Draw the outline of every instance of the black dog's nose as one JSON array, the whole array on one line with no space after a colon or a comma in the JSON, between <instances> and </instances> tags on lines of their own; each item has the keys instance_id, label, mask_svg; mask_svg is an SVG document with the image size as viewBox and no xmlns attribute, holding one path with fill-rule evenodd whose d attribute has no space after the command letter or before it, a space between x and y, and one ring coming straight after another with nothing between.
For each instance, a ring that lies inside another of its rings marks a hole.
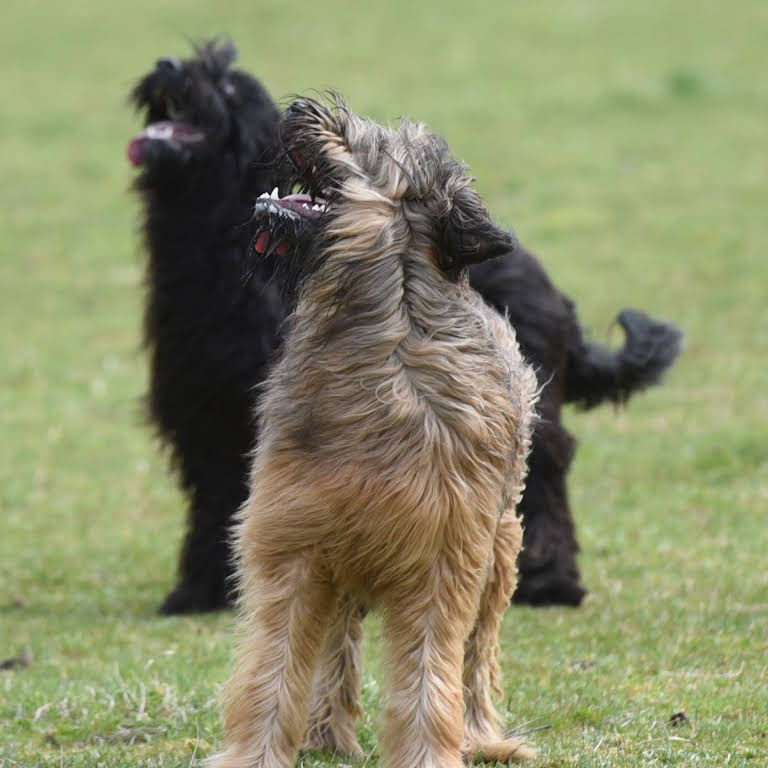
<instances>
[{"instance_id":1,"label":"black dog's nose","mask_svg":"<svg viewBox=\"0 0 768 768\"><path fill-rule=\"evenodd\" d=\"M156 62L156 68L159 72L163 70L178 71L182 69L182 65L179 59L175 57L161 57Z\"/></svg>"}]
</instances>

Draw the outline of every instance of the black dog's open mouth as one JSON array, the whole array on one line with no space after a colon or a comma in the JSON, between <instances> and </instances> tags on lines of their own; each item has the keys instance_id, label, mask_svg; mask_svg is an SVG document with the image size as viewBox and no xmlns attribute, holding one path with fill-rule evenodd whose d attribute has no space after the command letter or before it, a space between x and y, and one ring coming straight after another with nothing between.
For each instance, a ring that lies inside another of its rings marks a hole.
<instances>
[{"instance_id":1,"label":"black dog's open mouth","mask_svg":"<svg viewBox=\"0 0 768 768\"><path fill-rule=\"evenodd\" d=\"M139 166L144 162L146 146L151 142L164 142L179 148L185 145L201 143L205 138L205 134L194 126L184 122L173 120L164 120L151 123L142 131L130 141L126 150L127 158L132 165Z\"/></svg>"},{"instance_id":2,"label":"black dog's open mouth","mask_svg":"<svg viewBox=\"0 0 768 768\"><path fill-rule=\"evenodd\" d=\"M315 222L329 209L327 199L302 193L279 197L277 187L270 193L266 192L259 196L254 207L254 218L259 228L252 244L256 252L262 255L269 255L274 252L281 256L297 241L309 224Z\"/></svg>"}]
</instances>

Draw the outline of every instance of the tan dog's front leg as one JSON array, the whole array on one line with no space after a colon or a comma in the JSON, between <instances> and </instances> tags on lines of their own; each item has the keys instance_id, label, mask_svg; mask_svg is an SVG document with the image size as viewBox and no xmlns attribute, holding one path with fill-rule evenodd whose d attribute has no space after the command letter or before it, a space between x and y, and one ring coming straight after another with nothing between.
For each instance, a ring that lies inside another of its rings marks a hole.
<instances>
[{"instance_id":1,"label":"tan dog's front leg","mask_svg":"<svg viewBox=\"0 0 768 768\"><path fill-rule=\"evenodd\" d=\"M466 758L505 762L521 762L534 756L535 752L516 738L504 739L500 725L500 718L492 701L492 694L501 695L500 681L498 636L502 620L516 586L517 574L516 560L522 544L522 528L514 510L508 510L500 520L494 541L493 560L481 598L476 623L466 644L463 677L465 704L465 733L462 751Z\"/></svg>"},{"instance_id":2,"label":"tan dog's front leg","mask_svg":"<svg viewBox=\"0 0 768 768\"><path fill-rule=\"evenodd\" d=\"M346 595L340 599L329 629L324 649L314 680L308 727L303 748L330 751L337 755L360 759L364 755L356 737L355 725L363 713L360 702L362 621L365 611L353 597Z\"/></svg>"}]
</instances>

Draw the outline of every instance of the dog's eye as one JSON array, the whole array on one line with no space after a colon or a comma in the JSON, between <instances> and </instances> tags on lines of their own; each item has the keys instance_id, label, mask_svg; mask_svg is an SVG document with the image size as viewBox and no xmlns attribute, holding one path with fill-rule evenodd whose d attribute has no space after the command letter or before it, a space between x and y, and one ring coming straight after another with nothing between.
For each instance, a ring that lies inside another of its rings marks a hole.
<instances>
[{"instance_id":1,"label":"dog's eye","mask_svg":"<svg viewBox=\"0 0 768 768\"><path fill-rule=\"evenodd\" d=\"M222 89L225 94L229 97L235 96L237 92L235 86L228 80L224 80L222 83Z\"/></svg>"}]
</instances>

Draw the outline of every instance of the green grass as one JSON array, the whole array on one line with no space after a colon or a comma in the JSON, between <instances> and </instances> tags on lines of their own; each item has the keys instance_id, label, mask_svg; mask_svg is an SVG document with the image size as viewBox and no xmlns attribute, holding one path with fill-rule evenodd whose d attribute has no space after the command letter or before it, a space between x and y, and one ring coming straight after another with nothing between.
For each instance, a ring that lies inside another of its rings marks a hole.
<instances>
[{"instance_id":1,"label":"green grass","mask_svg":"<svg viewBox=\"0 0 768 768\"><path fill-rule=\"evenodd\" d=\"M566 420L582 444L570 478L589 599L581 610L509 610L503 631L505 685L510 724L550 725L530 737L540 746L540 766L764 766L768 755L768 206L768 55L764 50L768 6L759 0L614 3L607 0L464 3L358 3L158 2L108 3L5 0L0 31L0 286L0 660L29 650L31 665L0 672L0 766L189 766L220 743L217 693L228 672L232 621L229 615L161 620L153 612L173 578L184 508L140 415L147 365L139 349L142 262L124 147L138 123L124 103L128 87L160 54L185 52L186 40L222 32L236 37L244 65L258 73L276 96L331 86L343 92L356 109L387 121L405 113L431 123L472 167L492 211L540 254L560 286L578 299L581 318L603 339L619 306L637 306L682 325L688 348L663 387L636 399L626 412L569 413ZM360 731L370 767L379 764L374 731L381 677L374 620L367 645L366 718ZM673 727L669 717L682 710L688 721ZM304 765L332 764L312 755Z\"/></svg>"}]
</instances>

